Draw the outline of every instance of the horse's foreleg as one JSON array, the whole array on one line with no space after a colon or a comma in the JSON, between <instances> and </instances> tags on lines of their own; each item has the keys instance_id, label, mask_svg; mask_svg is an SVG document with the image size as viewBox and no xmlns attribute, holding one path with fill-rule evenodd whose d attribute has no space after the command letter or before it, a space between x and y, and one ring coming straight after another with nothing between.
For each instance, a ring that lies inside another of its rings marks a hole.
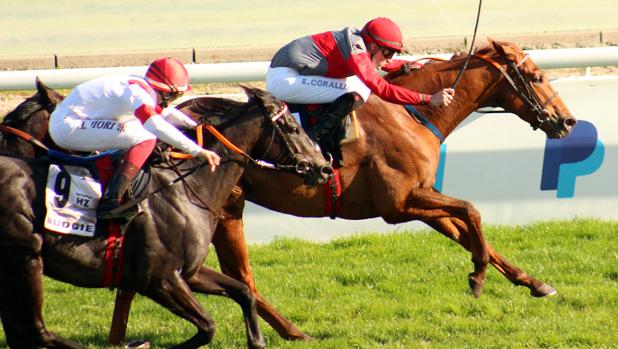
<instances>
[{"instance_id":1,"label":"horse's foreleg","mask_svg":"<svg viewBox=\"0 0 618 349\"><path fill-rule=\"evenodd\" d=\"M217 228L212 242L215 247L222 272L227 275L247 285L251 291L257 302L257 307L258 313L282 338L290 340L310 340L312 338L301 331L291 322L280 314L259 292L256 287L251 267L249 263L248 249L244 235L243 224L241 216L242 210L235 212L235 217L228 216L218 222Z\"/></svg>"},{"instance_id":2,"label":"horse's foreleg","mask_svg":"<svg viewBox=\"0 0 618 349\"><path fill-rule=\"evenodd\" d=\"M56 335L46 329L42 315L43 293L43 264L40 256L27 257L14 264L0 258L3 270L0 271L0 316L3 325L8 346L12 348L36 348L41 347L75 349L86 348L77 343Z\"/></svg>"},{"instance_id":3,"label":"horse's foreleg","mask_svg":"<svg viewBox=\"0 0 618 349\"><path fill-rule=\"evenodd\" d=\"M150 298L181 318L185 319L195 325L198 331L197 334L174 348L198 348L211 342L215 333L215 322L204 310L198 301L192 293L188 285L178 272L173 272L162 279L159 283L154 284L139 293Z\"/></svg>"},{"instance_id":4,"label":"horse's foreleg","mask_svg":"<svg viewBox=\"0 0 618 349\"><path fill-rule=\"evenodd\" d=\"M240 305L243 312L247 333L249 348L265 348L265 342L258 324L258 318L256 310L256 301L248 287L241 282L217 272L209 268L203 266L192 276L186 280L192 291L217 295L227 295Z\"/></svg>"},{"instance_id":5,"label":"horse's foreleg","mask_svg":"<svg viewBox=\"0 0 618 349\"><path fill-rule=\"evenodd\" d=\"M469 202L453 198L434 191L430 189L417 188L411 191L405 204L404 212L394 217L384 218L390 223L399 223L400 221L408 221L416 219L427 222L442 218L454 218L459 220L464 223L469 233L467 234L469 249L472 254L472 259L474 266L474 271L468 275L469 285L474 296L476 297L480 296L485 280L486 269L490 259L486 243L482 231L480 214Z\"/></svg>"},{"instance_id":6,"label":"horse's foreleg","mask_svg":"<svg viewBox=\"0 0 618 349\"><path fill-rule=\"evenodd\" d=\"M131 304L136 292L128 290L118 289L116 296L115 304L112 318L112 322L108 339L109 344L119 345L124 341L127 327Z\"/></svg>"},{"instance_id":7,"label":"horse's foreleg","mask_svg":"<svg viewBox=\"0 0 618 349\"><path fill-rule=\"evenodd\" d=\"M490 258L490 263L501 273L514 284L524 286L530 289L531 295L539 297L556 294L557 292L553 287L527 274L517 267L512 264L504 257L495 251L489 242L485 242ZM444 218L425 222L429 225L446 236L462 245L465 249L470 250L468 232L464 223L455 219Z\"/></svg>"}]
</instances>

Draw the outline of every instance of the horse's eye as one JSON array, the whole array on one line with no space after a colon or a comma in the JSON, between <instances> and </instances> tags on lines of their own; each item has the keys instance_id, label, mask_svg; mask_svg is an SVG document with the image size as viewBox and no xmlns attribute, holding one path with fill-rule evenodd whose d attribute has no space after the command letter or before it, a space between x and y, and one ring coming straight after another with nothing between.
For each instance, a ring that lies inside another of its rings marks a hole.
<instances>
[{"instance_id":1,"label":"horse's eye","mask_svg":"<svg viewBox=\"0 0 618 349\"><path fill-rule=\"evenodd\" d=\"M542 75L540 74L536 74L533 78L533 82L536 83L541 83L542 81Z\"/></svg>"}]
</instances>

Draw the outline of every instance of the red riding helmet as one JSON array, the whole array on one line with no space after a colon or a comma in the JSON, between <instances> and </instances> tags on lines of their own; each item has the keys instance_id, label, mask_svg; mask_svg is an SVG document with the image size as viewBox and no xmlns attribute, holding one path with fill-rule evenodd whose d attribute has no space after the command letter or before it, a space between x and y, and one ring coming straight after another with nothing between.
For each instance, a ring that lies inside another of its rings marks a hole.
<instances>
[{"instance_id":1,"label":"red riding helmet","mask_svg":"<svg viewBox=\"0 0 618 349\"><path fill-rule=\"evenodd\" d=\"M145 79L155 90L170 92L174 93L187 91L191 89L189 76L187 70L182 62L175 58L167 57L158 59L151 63L145 75Z\"/></svg>"},{"instance_id":2,"label":"red riding helmet","mask_svg":"<svg viewBox=\"0 0 618 349\"><path fill-rule=\"evenodd\" d=\"M366 42L373 42L382 47L389 48L397 52L401 52L403 47L402 38L402 33L398 25L389 18L382 17L378 17L367 22L361 31L361 35Z\"/></svg>"}]
</instances>

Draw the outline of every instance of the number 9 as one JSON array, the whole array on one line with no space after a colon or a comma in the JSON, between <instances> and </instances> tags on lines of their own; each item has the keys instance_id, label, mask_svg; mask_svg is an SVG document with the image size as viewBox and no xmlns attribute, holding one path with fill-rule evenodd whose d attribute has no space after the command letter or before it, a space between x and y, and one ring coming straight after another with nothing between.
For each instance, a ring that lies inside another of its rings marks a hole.
<instances>
[{"instance_id":1,"label":"number 9","mask_svg":"<svg viewBox=\"0 0 618 349\"><path fill-rule=\"evenodd\" d=\"M54 190L57 196L55 198L56 205L61 208L66 205L69 199L70 188L71 180L70 176L66 171L62 171L57 174L55 183Z\"/></svg>"}]
</instances>

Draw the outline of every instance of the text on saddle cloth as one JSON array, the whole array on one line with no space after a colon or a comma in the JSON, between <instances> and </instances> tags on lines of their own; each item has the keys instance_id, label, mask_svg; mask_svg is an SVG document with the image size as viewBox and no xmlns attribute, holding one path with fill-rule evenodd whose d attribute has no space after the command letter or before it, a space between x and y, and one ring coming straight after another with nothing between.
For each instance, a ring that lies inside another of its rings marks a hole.
<instances>
[{"instance_id":1,"label":"text on saddle cloth","mask_svg":"<svg viewBox=\"0 0 618 349\"><path fill-rule=\"evenodd\" d=\"M99 181L84 167L54 164L50 164L45 192L46 214L44 225L46 229L63 234L70 234L88 237L92 237L96 234L97 208L102 195L102 187Z\"/></svg>"},{"instance_id":2,"label":"text on saddle cloth","mask_svg":"<svg viewBox=\"0 0 618 349\"><path fill-rule=\"evenodd\" d=\"M58 233L91 237L96 236L97 218L97 208L106 184L113 173L114 169L109 158L100 158L95 163L96 171L91 167L86 167L78 165L56 164L50 164L45 194L46 212L44 223L44 228ZM145 177L149 171L141 171L132 184L131 192L135 193L143 191L147 186L149 180Z\"/></svg>"}]
</instances>

